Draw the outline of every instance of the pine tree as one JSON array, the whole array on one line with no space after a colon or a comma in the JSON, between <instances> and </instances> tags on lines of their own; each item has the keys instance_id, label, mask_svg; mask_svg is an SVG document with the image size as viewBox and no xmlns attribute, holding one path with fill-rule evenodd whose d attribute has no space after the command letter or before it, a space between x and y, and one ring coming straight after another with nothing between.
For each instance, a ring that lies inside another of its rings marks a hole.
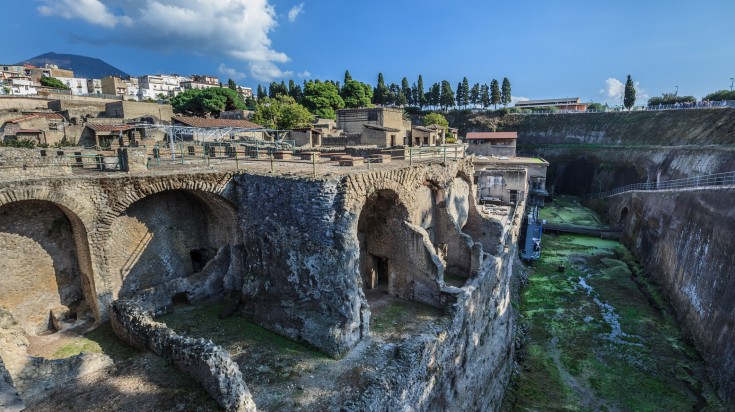
<instances>
[{"instance_id":1,"label":"pine tree","mask_svg":"<svg viewBox=\"0 0 735 412\"><path fill-rule=\"evenodd\" d=\"M462 99L461 103L464 109L469 105L470 99L470 88L469 83L467 77L464 77L461 84L462 92Z\"/></svg>"},{"instance_id":2,"label":"pine tree","mask_svg":"<svg viewBox=\"0 0 735 412\"><path fill-rule=\"evenodd\" d=\"M405 76L402 80L401 86L401 90L405 99L406 103L404 104L412 105L413 103L411 88L409 84L408 80Z\"/></svg>"},{"instance_id":3,"label":"pine tree","mask_svg":"<svg viewBox=\"0 0 735 412\"><path fill-rule=\"evenodd\" d=\"M501 102L502 102L504 106L506 106L510 103L511 103L512 98L511 91L511 86L509 81L507 77L504 77L501 88Z\"/></svg>"},{"instance_id":4,"label":"pine tree","mask_svg":"<svg viewBox=\"0 0 735 412\"><path fill-rule=\"evenodd\" d=\"M630 75L628 75L624 91L624 106L629 110L634 106L636 98L636 91L632 79Z\"/></svg>"},{"instance_id":5,"label":"pine tree","mask_svg":"<svg viewBox=\"0 0 735 412\"><path fill-rule=\"evenodd\" d=\"M498 81L494 78L491 82L490 89L491 99L490 104L494 105L496 110L498 104L502 103L501 98L501 94Z\"/></svg>"},{"instance_id":6,"label":"pine tree","mask_svg":"<svg viewBox=\"0 0 735 412\"><path fill-rule=\"evenodd\" d=\"M346 70L344 76L343 86L344 85L346 85L348 81L353 80L351 75L350 74L348 70Z\"/></svg>"},{"instance_id":7,"label":"pine tree","mask_svg":"<svg viewBox=\"0 0 735 412\"><path fill-rule=\"evenodd\" d=\"M267 96L267 92L264 89L262 85L258 84L257 90L257 94L256 95L258 100L260 100L266 97Z\"/></svg>"},{"instance_id":8,"label":"pine tree","mask_svg":"<svg viewBox=\"0 0 735 412\"><path fill-rule=\"evenodd\" d=\"M462 84L460 81L457 85L455 98L456 100L456 104L459 108L461 106L464 100Z\"/></svg>"},{"instance_id":9,"label":"pine tree","mask_svg":"<svg viewBox=\"0 0 735 412\"><path fill-rule=\"evenodd\" d=\"M443 80L441 86L440 99L439 104L446 109L454 105L455 98L454 93L450 84L449 81Z\"/></svg>"},{"instance_id":10,"label":"pine tree","mask_svg":"<svg viewBox=\"0 0 735 412\"><path fill-rule=\"evenodd\" d=\"M228 81L228 88L232 90L237 90L237 87L235 81L233 79L229 78Z\"/></svg>"},{"instance_id":11,"label":"pine tree","mask_svg":"<svg viewBox=\"0 0 735 412\"><path fill-rule=\"evenodd\" d=\"M390 96L389 97L390 91L385 84L383 75L380 72L378 75L378 83L374 90L373 97L373 104L384 105L389 104Z\"/></svg>"},{"instance_id":12,"label":"pine tree","mask_svg":"<svg viewBox=\"0 0 735 412\"><path fill-rule=\"evenodd\" d=\"M481 87L481 91L480 102L483 108L484 109L490 106L491 102L490 93L490 89L487 84L483 84Z\"/></svg>"},{"instance_id":13,"label":"pine tree","mask_svg":"<svg viewBox=\"0 0 735 412\"><path fill-rule=\"evenodd\" d=\"M479 103L480 103L481 93L481 87L479 83L475 83L472 88L470 92L470 97L469 99L471 104L476 108Z\"/></svg>"},{"instance_id":14,"label":"pine tree","mask_svg":"<svg viewBox=\"0 0 735 412\"><path fill-rule=\"evenodd\" d=\"M426 101L423 82L422 75L419 75L418 79L417 88L418 93L417 102L420 108L424 108L423 107L426 103Z\"/></svg>"}]
</instances>

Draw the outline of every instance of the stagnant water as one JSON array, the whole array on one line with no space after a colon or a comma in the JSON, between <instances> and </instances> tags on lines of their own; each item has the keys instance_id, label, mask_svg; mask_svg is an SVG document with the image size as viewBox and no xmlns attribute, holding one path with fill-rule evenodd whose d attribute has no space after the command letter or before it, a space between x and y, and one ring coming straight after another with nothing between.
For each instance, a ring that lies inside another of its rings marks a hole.
<instances>
[{"instance_id":1,"label":"stagnant water","mask_svg":"<svg viewBox=\"0 0 735 412\"><path fill-rule=\"evenodd\" d=\"M520 372L516 378L514 410L523 411L535 410L664 411L722 410L722 406L706 376L705 365L698 353L685 339L676 322L674 313L631 254L617 241L574 235L558 235L544 234L542 258L529 267L529 282L521 291L520 328L526 331L523 348L519 350ZM542 218L559 222L596 225L598 217L569 198L563 198L543 209Z\"/></svg>"}]
</instances>

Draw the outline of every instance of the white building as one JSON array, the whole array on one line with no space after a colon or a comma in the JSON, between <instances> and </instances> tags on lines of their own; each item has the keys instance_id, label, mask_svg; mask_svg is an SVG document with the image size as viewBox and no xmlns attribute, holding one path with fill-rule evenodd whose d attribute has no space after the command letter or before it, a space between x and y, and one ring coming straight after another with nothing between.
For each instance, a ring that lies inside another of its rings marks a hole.
<instances>
[{"instance_id":1,"label":"white building","mask_svg":"<svg viewBox=\"0 0 735 412\"><path fill-rule=\"evenodd\" d=\"M28 78L13 78L7 80L3 87L9 89L9 94L14 95L19 95L23 96L30 95L37 95L37 90L33 81Z\"/></svg>"},{"instance_id":2,"label":"white building","mask_svg":"<svg viewBox=\"0 0 735 412\"><path fill-rule=\"evenodd\" d=\"M87 85L88 93L93 94L102 94L102 86L101 79L87 79Z\"/></svg>"},{"instance_id":3,"label":"white building","mask_svg":"<svg viewBox=\"0 0 735 412\"><path fill-rule=\"evenodd\" d=\"M88 88L88 83L86 78L81 78L57 77L57 79L69 87L73 95L86 95L89 93Z\"/></svg>"},{"instance_id":4,"label":"white building","mask_svg":"<svg viewBox=\"0 0 735 412\"><path fill-rule=\"evenodd\" d=\"M147 75L138 77L138 88L139 86L138 96L139 100L152 99L157 99L160 94L162 94L167 97L171 97L175 96L182 91L181 84L182 82L191 81L191 78L175 75L166 75L160 74L158 75Z\"/></svg>"}]
</instances>

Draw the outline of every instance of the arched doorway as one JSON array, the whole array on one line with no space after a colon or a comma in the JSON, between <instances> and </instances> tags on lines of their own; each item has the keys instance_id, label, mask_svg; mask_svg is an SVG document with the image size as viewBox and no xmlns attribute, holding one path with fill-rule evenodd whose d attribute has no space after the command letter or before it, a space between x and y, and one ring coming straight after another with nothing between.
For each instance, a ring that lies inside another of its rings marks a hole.
<instances>
[{"instance_id":1,"label":"arched doorway","mask_svg":"<svg viewBox=\"0 0 735 412\"><path fill-rule=\"evenodd\" d=\"M237 288L237 285L225 285L228 274L232 274L231 265L241 261L230 247L240 242L240 236L233 206L223 198L213 193L193 190L178 189L155 193L137 201L128 207L125 213L114 220L110 229L114 234L107 246L111 272L116 283L113 287L120 298L137 298L151 309L156 309L221 298L226 289Z\"/></svg>"},{"instance_id":2,"label":"arched doorway","mask_svg":"<svg viewBox=\"0 0 735 412\"><path fill-rule=\"evenodd\" d=\"M9 312L22 328L30 335L42 334L89 321L93 321L98 314L86 231L80 219L73 213L64 207L48 201L36 200L24 200L0 206L0 261L2 265L0 276L0 306Z\"/></svg>"},{"instance_id":3,"label":"arched doorway","mask_svg":"<svg viewBox=\"0 0 735 412\"><path fill-rule=\"evenodd\" d=\"M621 210L620 217L617 225L621 227L624 226L628 219L629 210L627 206Z\"/></svg>"}]
</instances>

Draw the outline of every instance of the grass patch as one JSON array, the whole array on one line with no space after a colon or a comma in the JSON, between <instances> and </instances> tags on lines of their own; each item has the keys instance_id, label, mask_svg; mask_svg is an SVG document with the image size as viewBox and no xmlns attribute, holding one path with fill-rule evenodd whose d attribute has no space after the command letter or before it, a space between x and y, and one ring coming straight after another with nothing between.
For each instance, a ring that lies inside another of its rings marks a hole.
<instances>
[{"instance_id":1,"label":"grass patch","mask_svg":"<svg viewBox=\"0 0 735 412\"><path fill-rule=\"evenodd\" d=\"M63 359L78 355L84 352L91 353L102 353L103 351L99 344L97 342L84 338L77 338L62 346L57 349L52 356L51 359Z\"/></svg>"},{"instance_id":2,"label":"grass patch","mask_svg":"<svg viewBox=\"0 0 735 412\"><path fill-rule=\"evenodd\" d=\"M651 282L632 254L616 241L582 236L544 234L542 258L531 266L528 283L521 294L520 311L527 328L526 358L521 365L515 410L634 410L638 411L691 410L699 404L699 395L707 400L707 410L718 410L722 407L706 377L706 367L694 348L688 345L658 288ZM573 207L568 198L562 207ZM616 327L620 327L621 335L612 334ZM559 264L567 269L562 273L557 271Z\"/></svg>"},{"instance_id":3,"label":"grass patch","mask_svg":"<svg viewBox=\"0 0 735 412\"><path fill-rule=\"evenodd\" d=\"M378 334L382 334L388 332L402 333L410 330L410 326L417 321L425 321L435 319L441 316L441 310L415 302L394 299L392 302L379 310L373 312L370 321L370 327L371 331Z\"/></svg>"}]
</instances>

